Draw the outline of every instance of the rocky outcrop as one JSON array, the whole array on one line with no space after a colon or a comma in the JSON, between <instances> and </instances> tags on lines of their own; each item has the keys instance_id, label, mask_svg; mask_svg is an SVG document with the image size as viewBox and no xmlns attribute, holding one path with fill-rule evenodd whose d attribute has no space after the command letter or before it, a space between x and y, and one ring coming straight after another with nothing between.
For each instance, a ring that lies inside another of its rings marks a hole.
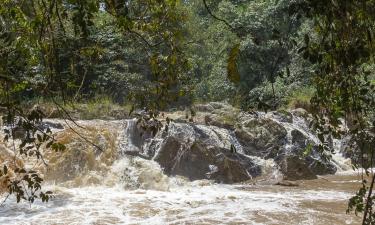
<instances>
[{"instance_id":1,"label":"rocky outcrop","mask_svg":"<svg viewBox=\"0 0 375 225\"><path fill-rule=\"evenodd\" d=\"M276 164L286 180L313 179L318 175L336 173L336 168L333 163L322 158L318 150L319 141L313 133L308 130L308 122L309 116L304 110L296 110L292 112L282 111L266 113L255 112L251 113L241 112L223 103L209 103L211 104L195 106L203 115L203 121L199 118L193 123L187 122L179 123L175 121L169 124L168 129L164 129L152 138L141 138L139 128L132 126L132 134L128 134L128 142L124 149L132 151L132 155L138 155L158 162L166 175L175 175L184 176L192 180L203 179L211 179L217 182L230 183L241 182L263 175L262 164L265 160L273 160Z\"/></svg>"},{"instance_id":2,"label":"rocky outcrop","mask_svg":"<svg viewBox=\"0 0 375 225\"><path fill-rule=\"evenodd\" d=\"M371 161L375 162L375 155L374 151L375 141L375 130L373 127L373 130L368 130L360 137L347 135L341 142L341 146L340 151L343 156L347 158L350 158L353 164L362 164L366 167L370 167L371 165Z\"/></svg>"},{"instance_id":3,"label":"rocky outcrop","mask_svg":"<svg viewBox=\"0 0 375 225\"><path fill-rule=\"evenodd\" d=\"M210 179L222 183L234 183L248 180L261 174L261 167L253 162L252 159L243 154L241 150L236 148L236 144L230 131L213 126L198 125L183 123L171 123L168 130L161 132L153 139L148 140L148 148L139 148L140 154L146 155L159 163L165 173L169 175L178 175L187 177L191 180L206 179Z\"/></svg>"},{"instance_id":4,"label":"rocky outcrop","mask_svg":"<svg viewBox=\"0 0 375 225\"><path fill-rule=\"evenodd\" d=\"M282 146L286 143L287 139L287 130L280 124L268 118L252 118L252 119L245 121L241 124L241 128L236 129L235 133L237 137L239 142L243 147L244 151L247 155L258 156L264 158L273 158L278 151L280 150L280 146Z\"/></svg>"},{"instance_id":5,"label":"rocky outcrop","mask_svg":"<svg viewBox=\"0 0 375 225\"><path fill-rule=\"evenodd\" d=\"M220 148L206 145L204 142L195 142L188 146L187 146L173 138L167 138L166 143L165 142L154 159L156 161L160 164L166 174L171 175L179 175L187 177L191 180L210 179L220 182L227 183L234 183L248 180L261 174L261 167L257 165L249 158L239 153L233 153L224 148Z\"/></svg>"},{"instance_id":6,"label":"rocky outcrop","mask_svg":"<svg viewBox=\"0 0 375 225\"><path fill-rule=\"evenodd\" d=\"M282 157L280 161L279 160L280 169L284 176L284 179L293 181L296 180L307 179L305 180L312 179L316 179L317 177L308 166L304 160L297 156L285 156L287 157Z\"/></svg>"},{"instance_id":7,"label":"rocky outcrop","mask_svg":"<svg viewBox=\"0 0 375 225\"><path fill-rule=\"evenodd\" d=\"M285 110L277 110L279 111L275 111L267 113L266 116L268 118L272 118L276 119L281 122L284 122L293 123L293 117L292 113Z\"/></svg>"}]
</instances>

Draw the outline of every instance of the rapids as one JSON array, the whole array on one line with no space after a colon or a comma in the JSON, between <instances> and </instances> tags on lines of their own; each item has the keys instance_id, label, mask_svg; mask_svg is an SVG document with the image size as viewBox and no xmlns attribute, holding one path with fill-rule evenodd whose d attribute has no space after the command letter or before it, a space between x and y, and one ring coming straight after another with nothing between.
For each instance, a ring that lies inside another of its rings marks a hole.
<instances>
[{"instance_id":1,"label":"rapids","mask_svg":"<svg viewBox=\"0 0 375 225\"><path fill-rule=\"evenodd\" d=\"M337 171L335 175L318 176L318 179L297 181L298 186L289 186L273 185L279 180L281 175L272 159L267 160L257 157L252 157L255 162L262 167L262 177L238 184L219 184L209 180L200 180L192 181L180 176L166 176L157 162L140 157L122 154L125 151L135 151L141 147L139 136L135 131L135 120L118 121L77 121L87 129L78 130L87 138L106 150L102 153L74 135L69 129L55 130L57 138L68 145L67 152L57 156L47 152L50 167L45 172L46 183L43 189L54 191L54 198L47 203L37 201L31 205L24 202L17 204L12 197L0 208L0 224L113 224L358 224L361 218L345 212L348 200L360 186L360 177L358 172L350 171L350 160L344 159L338 152L333 158ZM297 118L293 123L287 123L273 117L271 118L284 126L288 132L288 145L291 131L296 129L315 142L319 141L308 129L305 123ZM243 150L232 132L228 132L229 142L234 143L237 149ZM157 137L154 144L157 149L162 137ZM340 140L334 140L335 149L340 147ZM148 148L150 143L146 143L142 148ZM219 142L225 146L229 143ZM208 126L203 129L213 129Z\"/></svg>"},{"instance_id":2,"label":"rapids","mask_svg":"<svg viewBox=\"0 0 375 225\"><path fill-rule=\"evenodd\" d=\"M0 224L116 224L276 224L358 224L361 218L345 214L348 199L359 186L359 180L356 174L350 175L338 175L328 176L323 179L302 182L299 187L286 187L270 185L236 185L210 184L202 181L182 184L165 191L161 191L149 189L125 189L120 184L112 187L104 186L90 186L70 188L62 187L58 185L47 187L56 193L56 197L47 204L38 202L31 206L25 203L17 204L11 198L5 207L0 208Z\"/></svg>"}]
</instances>

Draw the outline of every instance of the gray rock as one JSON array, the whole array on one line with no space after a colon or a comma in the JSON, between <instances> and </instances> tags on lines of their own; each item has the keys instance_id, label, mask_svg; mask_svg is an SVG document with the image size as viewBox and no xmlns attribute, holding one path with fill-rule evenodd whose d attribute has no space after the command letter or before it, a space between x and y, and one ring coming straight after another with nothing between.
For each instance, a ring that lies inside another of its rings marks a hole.
<instances>
[{"instance_id":1,"label":"gray rock","mask_svg":"<svg viewBox=\"0 0 375 225\"><path fill-rule=\"evenodd\" d=\"M215 109L212 105L208 104L198 104L194 106L195 110L199 112L213 112Z\"/></svg>"},{"instance_id":2,"label":"gray rock","mask_svg":"<svg viewBox=\"0 0 375 225\"><path fill-rule=\"evenodd\" d=\"M190 146L184 146L184 144L173 138L167 138L166 142L159 151L154 160L158 162L164 170L165 173L169 175L179 175L187 177L191 180L207 179L211 179L217 182L230 183L242 182L248 180L261 174L261 168L245 156L237 153L232 153L227 149L223 148L209 147L202 142L195 142Z\"/></svg>"},{"instance_id":3,"label":"gray rock","mask_svg":"<svg viewBox=\"0 0 375 225\"><path fill-rule=\"evenodd\" d=\"M211 127L200 125L198 126L186 124L171 124L167 137L163 139L159 149L154 158L154 160L160 164L166 174L171 175L179 175L187 177L192 180L203 179L209 179L225 183L234 183L248 180L261 174L261 170L260 166L255 164L252 159L240 153L230 152L231 144L230 133L226 130L211 126Z\"/></svg>"},{"instance_id":4,"label":"gray rock","mask_svg":"<svg viewBox=\"0 0 375 225\"><path fill-rule=\"evenodd\" d=\"M228 119L228 114L236 110L224 113L223 107L228 107L220 103L213 113L206 113L203 120L206 125L196 125L192 123L179 123L171 122L166 130L158 133L156 137L138 140L139 130L128 131L133 133L127 138L132 139L132 144L142 157L152 159L159 163L166 175L179 175L187 177L192 180L203 179L209 179L225 183L233 183L245 181L262 175L263 160L273 159L287 180L315 179L316 175L331 174L336 172L336 167L330 162L322 158L318 150L318 141L308 129L307 120L288 113L272 114L265 116L261 113L253 115L236 111L236 115ZM223 119L232 121L236 124L226 124Z\"/></svg>"},{"instance_id":5,"label":"gray rock","mask_svg":"<svg viewBox=\"0 0 375 225\"><path fill-rule=\"evenodd\" d=\"M58 129L64 129L64 127L60 122L48 121L43 121L39 126L41 127L39 128L45 129L49 128Z\"/></svg>"},{"instance_id":6,"label":"gray rock","mask_svg":"<svg viewBox=\"0 0 375 225\"><path fill-rule=\"evenodd\" d=\"M266 158L270 158L269 153L277 150L286 143L287 131L282 125L270 119L266 118L255 118L244 122L240 128L236 129L235 133L240 143L243 147L246 154Z\"/></svg>"},{"instance_id":7,"label":"gray rock","mask_svg":"<svg viewBox=\"0 0 375 225\"><path fill-rule=\"evenodd\" d=\"M293 130L291 131L292 139L292 143L297 145L301 147L301 148L305 148L307 144L307 138L303 133L298 130Z\"/></svg>"},{"instance_id":8,"label":"gray rock","mask_svg":"<svg viewBox=\"0 0 375 225\"><path fill-rule=\"evenodd\" d=\"M278 111L274 111L267 113L267 115L265 116L269 117L274 118L281 122L284 122L293 123L293 117L292 113L289 112L284 110L280 110Z\"/></svg>"},{"instance_id":9,"label":"gray rock","mask_svg":"<svg viewBox=\"0 0 375 225\"><path fill-rule=\"evenodd\" d=\"M316 179L317 177L313 172L307 165L305 161L297 156L286 156L281 159L279 163L281 172L283 173L285 181L286 180L290 180L292 181L304 179L305 180Z\"/></svg>"},{"instance_id":10,"label":"gray rock","mask_svg":"<svg viewBox=\"0 0 375 225\"><path fill-rule=\"evenodd\" d=\"M340 151L344 157L349 158L350 158L353 164L362 165L362 164L366 167L372 166L371 165L371 161L375 161L375 154L371 157L373 150L374 152L375 140L375 132L370 131L372 130L367 130L364 136L361 137L366 137L365 141L361 141L357 138L359 137L355 137L348 135L342 139Z\"/></svg>"}]
</instances>

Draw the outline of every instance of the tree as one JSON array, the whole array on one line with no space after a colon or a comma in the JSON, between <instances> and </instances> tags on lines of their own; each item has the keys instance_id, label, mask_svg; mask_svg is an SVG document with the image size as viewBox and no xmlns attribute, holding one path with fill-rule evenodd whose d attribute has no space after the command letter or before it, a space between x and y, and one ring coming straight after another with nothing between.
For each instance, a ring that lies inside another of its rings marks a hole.
<instances>
[{"instance_id":1,"label":"tree","mask_svg":"<svg viewBox=\"0 0 375 225\"><path fill-rule=\"evenodd\" d=\"M328 133L338 138L343 134L340 119L344 117L349 128L349 134L354 138L358 148L356 150L361 159L355 166L364 168L369 180L363 179L362 187L349 203L348 211L363 212L363 224L373 224L375 220L373 209L374 201L373 191L375 178L374 173L370 168L374 167L374 153L375 149L374 130L375 87L371 80L374 72L368 65L374 64L374 56L375 50L373 41L375 24L375 1L370 0L358 1L334 1L307 0L296 2L295 8L314 21L315 39L310 35L305 35L305 46L300 49L304 57L317 65L314 76L316 92L312 101L316 110L315 118L318 122L315 127L319 132L318 136L323 143ZM322 151L329 149L322 145Z\"/></svg>"},{"instance_id":2,"label":"tree","mask_svg":"<svg viewBox=\"0 0 375 225\"><path fill-rule=\"evenodd\" d=\"M35 97L42 96L54 102L66 119L72 119L62 104L76 98L82 92L90 95L89 88L96 76L101 73L92 70L94 64L106 53L102 51L104 44L93 35L97 30L99 20L94 19L100 14L105 14L112 23L111 27L133 44L137 43L140 48L145 48L140 53L143 57L145 74L149 81L146 86L147 90L142 93L130 93L129 98L134 105L145 106L155 110L165 107L167 103L174 100L180 84L184 79L185 71L188 67L181 50L183 43L183 14L178 8L179 1L140 0L135 1L67 0L35 1L0 0L0 106L4 108L5 115L4 120L8 126L4 140L13 143L13 153L15 158L22 155L28 158L35 157L47 166L43 158L42 147L49 148L56 151L63 151L66 147L56 141L48 128L43 128L40 124L44 116L43 112L38 108L30 110L22 107L22 101L28 93L32 93ZM47 202L51 192L40 192L42 179L37 171L27 169L15 159L3 163L0 173L1 182L6 186L9 195L14 194L19 202L21 198L32 203L37 197ZM17 145L14 141L17 137L17 131L22 131L21 144Z\"/></svg>"}]
</instances>

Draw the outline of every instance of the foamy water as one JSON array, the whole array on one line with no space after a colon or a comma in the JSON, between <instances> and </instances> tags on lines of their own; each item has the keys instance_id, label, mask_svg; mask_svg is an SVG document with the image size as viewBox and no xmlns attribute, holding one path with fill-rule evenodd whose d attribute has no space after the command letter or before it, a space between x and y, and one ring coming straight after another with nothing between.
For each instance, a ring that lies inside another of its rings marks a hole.
<instances>
[{"instance_id":1,"label":"foamy water","mask_svg":"<svg viewBox=\"0 0 375 225\"><path fill-rule=\"evenodd\" d=\"M9 199L4 207L0 207L0 224L161 224L357 224L360 218L345 214L347 201L359 186L360 177L352 173L343 173L339 175L325 176L319 179L310 181L301 181L299 187L286 187L275 185L253 185L249 184L235 185L215 184L206 180L190 182L178 177L171 178L162 174L160 167L152 162L140 159L122 160L112 166L112 172L118 172L135 165L139 169L130 172L135 179L131 180L124 178L114 186L100 186L66 187L62 185L50 185L45 188L54 192L56 196L47 203L37 202L31 205L26 203L16 204L14 199Z\"/></svg>"},{"instance_id":2,"label":"foamy water","mask_svg":"<svg viewBox=\"0 0 375 225\"><path fill-rule=\"evenodd\" d=\"M74 175L74 179L66 180L61 180L55 184L47 184L44 189L53 191L56 196L47 203L36 201L33 205L23 202L17 205L14 198L10 198L0 209L0 224L34 225L67 224L175 224L301 224L306 225L325 224L359 224L360 218L352 214L348 216L345 212L348 200L360 186L360 177L358 172L347 171L351 164L339 154L333 156L339 171L336 175L323 176L318 179L309 181L299 181L297 187L288 187L270 184L279 179L281 175L272 159L266 160L256 157L252 157L253 161L262 166L263 176L247 183L234 185L216 184L207 180L196 181L192 182L180 177L169 177L165 175L159 165L154 161L130 156L116 156L117 146L121 149L133 150L137 148L137 143L132 143L132 136L129 125L122 134L118 129L123 129L120 122L116 122L114 126L101 122L100 129L89 129L84 135L92 136L92 140L100 139L100 143L108 150L101 155L92 150L87 150L85 145L71 146L75 151L65 153L67 158L72 165L62 168L68 163L58 158L51 162L56 172L50 172L51 179L69 174L69 178ZM289 134L292 129L298 129L316 142L319 142L314 135L310 134L302 121L297 120L292 124L282 123L287 129ZM234 137L230 135L230 140L225 145L232 143L239 145ZM91 126L98 127L99 122L87 123ZM74 161L79 156L86 164ZM116 132L120 133L116 144ZM107 135L97 137L98 133ZM135 125L133 121L127 123Z\"/></svg>"},{"instance_id":3,"label":"foamy water","mask_svg":"<svg viewBox=\"0 0 375 225\"><path fill-rule=\"evenodd\" d=\"M75 188L50 187L57 195L47 204L37 202L31 206L25 203L15 204L12 198L5 207L0 208L0 224L219 224L326 224L326 222L334 222L331 218L336 219L334 224L355 224L355 218L351 215L345 215L344 207L340 206L350 197L351 193L335 190L301 190L301 188L289 188L277 186L244 186L216 185L200 186L196 184L189 187L180 187L169 191L141 190L126 191L121 187L102 187L104 186ZM306 206L314 202L317 204L332 205L331 209L310 207Z\"/></svg>"}]
</instances>

